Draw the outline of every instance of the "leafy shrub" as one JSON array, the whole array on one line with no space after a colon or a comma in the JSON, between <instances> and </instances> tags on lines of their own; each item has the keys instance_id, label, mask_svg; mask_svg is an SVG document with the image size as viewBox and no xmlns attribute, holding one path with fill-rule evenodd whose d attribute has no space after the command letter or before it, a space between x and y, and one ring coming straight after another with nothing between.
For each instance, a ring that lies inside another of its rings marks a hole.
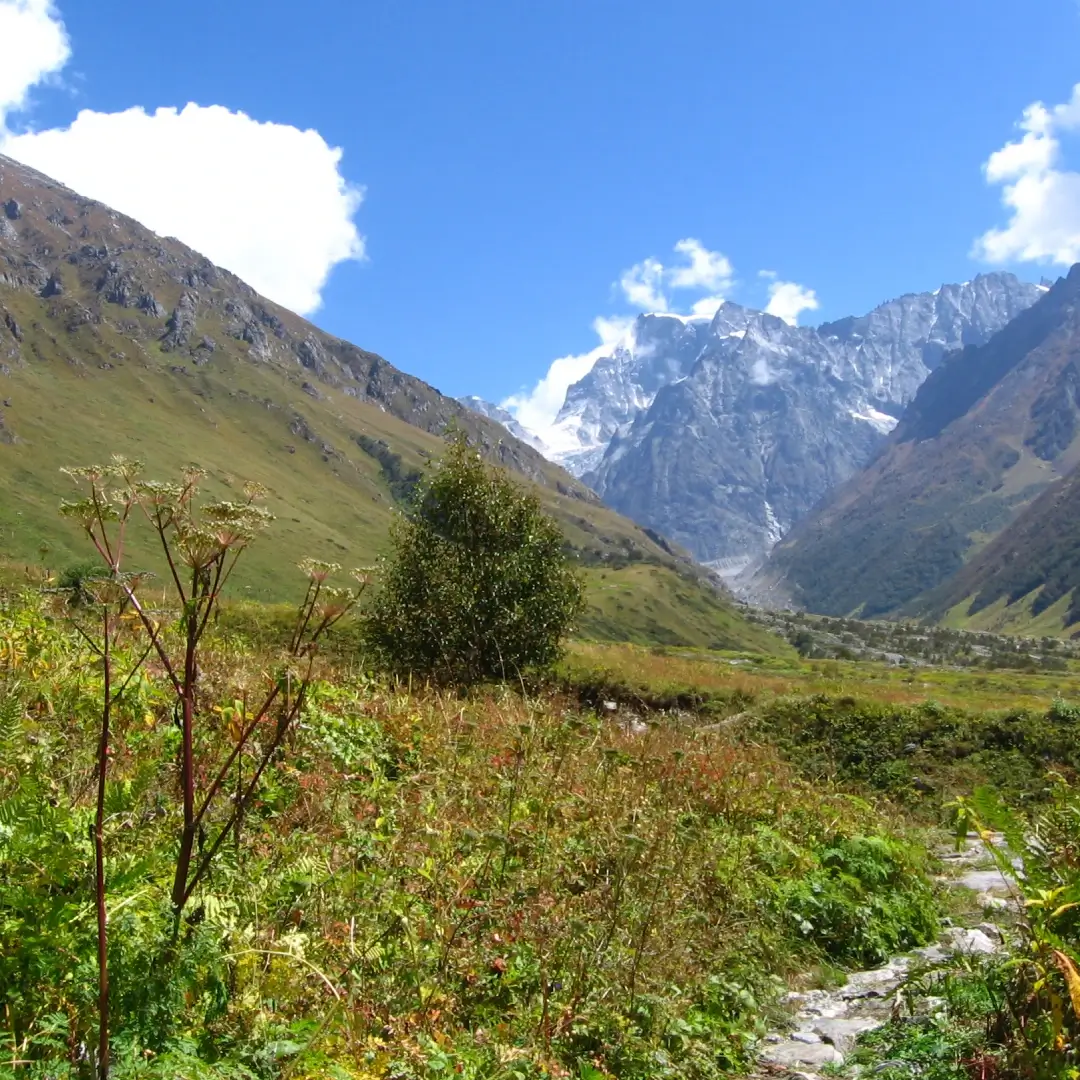
<instances>
[{"instance_id":1,"label":"leafy shrub","mask_svg":"<svg viewBox=\"0 0 1080 1080\"><path fill-rule=\"evenodd\" d=\"M882 836L835 837L819 854L817 864L806 876L788 881L781 890L785 909L804 932L834 961L867 966L877 965L898 953L931 940L938 925L933 893L923 879L914 873L908 851Z\"/></svg>"},{"instance_id":2,"label":"leafy shrub","mask_svg":"<svg viewBox=\"0 0 1080 1080\"><path fill-rule=\"evenodd\" d=\"M504 472L486 466L463 438L454 440L439 467L420 485L407 513L393 528L393 555L383 563L381 587L366 617L367 638L379 658L391 671L462 684L513 677L526 670L549 667L559 655L560 642L583 607L583 587L577 574L566 561L561 533L554 521L544 514L536 498L519 487Z\"/></svg>"},{"instance_id":3,"label":"leafy shrub","mask_svg":"<svg viewBox=\"0 0 1080 1080\"><path fill-rule=\"evenodd\" d=\"M761 709L753 721L754 730L773 739L806 775L858 782L895 797L940 808L950 798L989 781L1013 803L1039 802L1048 794L1047 770L1054 766L1080 769L1080 741L1077 737L1080 709L1059 700L1045 713L1021 710L998 713L977 713L927 700L915 705L895 705L850 697L820 694L815 696L778 698Z\"/></svg>"},{"instance_id":4,"label":"leafy shrub","mask_svg":"<svg viewBox=\"0 0 1080 1080\"><path fill-rule=\"evenodd\" d=\"M394 452L384 440L377 440L363 434L357 434L354 439L360 448L379 463L381 473L395 500L404 502L411 497L422 477L421 472L406 467L400 454Z\"/></svg>"},{"instance_id":5,"label":"leafy shrub","mask_svg":"<svg viewBox=\"0 0 1080 1080\"><path fill-rule=\"evenodd\" d=\"M67 597L71 607L83 607L94 603L94 597L91 588L93 582L100 582L108 577L107 571L103 570L100 562L86 561L66 567L58 576L56 586L58 591Z\"/></svg>"}]
</instances>

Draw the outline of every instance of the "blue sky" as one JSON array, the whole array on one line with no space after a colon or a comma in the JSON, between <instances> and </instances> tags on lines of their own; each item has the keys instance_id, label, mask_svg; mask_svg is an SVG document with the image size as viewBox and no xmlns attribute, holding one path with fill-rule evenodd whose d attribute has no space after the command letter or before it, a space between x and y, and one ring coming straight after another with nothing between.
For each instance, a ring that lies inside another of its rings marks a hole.
<instances>
[{"instance_id":1,"label":"blue sky","mask_svg":"<svg viewBox=\"0 0 1080 1080\"><path fill-rule=\"evenodd\" d=\"M787 282L819 303L799 318L814 321L861 312L887 298L1004 265L1032 278L1056 273L1080 251L1080 177L1066 168L1080 111L1071 94L1080 77L1080 6L1073 0L911 0L903 4L833 0L759 2L599 0L383 0L377 1L189 0L183 7L112 0L0 0L0 148L193 243L287 303L313 309L313 320L449 392L500 399L537 383L555 358L588 354L598 343L594 320L635 312L619 282L631 268L662 302L683 310L713 294L764 308L772 285ZM170 118L155 109L202 107ZM689 238L701 249L672 250ZM93 115L69 130L81 109Z\"/></svg>"}]
</instances>

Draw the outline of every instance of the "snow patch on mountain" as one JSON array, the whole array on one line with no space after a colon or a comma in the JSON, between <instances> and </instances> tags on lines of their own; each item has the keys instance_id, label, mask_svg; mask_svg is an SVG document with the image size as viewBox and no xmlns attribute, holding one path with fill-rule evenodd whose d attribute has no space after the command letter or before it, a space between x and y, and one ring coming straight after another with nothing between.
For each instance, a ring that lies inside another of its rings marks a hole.
<instances>
[{"instance_id":1,"label":"snow patch on mountain","mask_svg":"<svg viewBox=\"0 0 1080 1080\"><path fill-rule=\"evenodd\" d=\"M850 415L854 418L868 423L883 434L887 434L893 430L898 422L897 418L868 406L865 413L851 411Z\"/></svg>"}]
</instances>

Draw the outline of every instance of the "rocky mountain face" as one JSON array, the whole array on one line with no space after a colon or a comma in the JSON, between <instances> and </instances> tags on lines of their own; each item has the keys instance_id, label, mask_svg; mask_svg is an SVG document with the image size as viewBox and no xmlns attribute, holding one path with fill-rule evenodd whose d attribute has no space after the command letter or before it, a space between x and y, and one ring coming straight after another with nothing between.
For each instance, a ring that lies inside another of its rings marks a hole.
<instances>
[{"instance_id":1,"label":"rocky mountain face","mask_svg":"<svg viewBox=\"0 0 1080 1080\"><path fill-rule=\"evenodd\" d=\"M882 451L865 469L835 491L825 504L795 528L774 551L755 584L758 597L771 591L813 611L836 615L857 612L871 617L901 610L958 573L981 546L1005 528L1046 487L1080 463L1080 265L986 342L949 355L925 381ZM987 598L1031 590L1033 577L1014 568L1003 592L986 591L989 577L979 571L957 587ZM985 554L996 575L1007 561L1011 542L1002 537L1006 552L991 544Z\"/></svg>"},{"instance_id":2,"label":"rocky mountain face","mask_svg":"<svg viewBox=\"0 0 1080 1080\"><path fill-rule=\"evenodd\" d=\"M472 394L456 399L466 408L499 424L508 431L517 439L541 453L547 451L544 442L528 431L505 409Z\"/></svg>"},{"instance_id":3,"label":"rocky mountain face","mask_svg":"<svg viewBox=\"0 0 1080 1080\"><path fill-rule=\"evenodd\" d=\"M707 321L686 321L674 315L640 315L625 340L614 348L610 356L599 359L588 374L570 387L555 423L556 433L552 441L565 448L550 454L573 474L581 476L596 470L615 436L626 431L636 418L651 404L662 387L687 376L706 343L710 327Z\"/></svg>"},{"instance_id":4,"label":"rocky mountain face","mask_svg":"<svg viewBox=\"0 0 1080 1080\"><path fill-rule=\"evenodd\" d=\"M567 449L554 457L589 483L609 505L679 541L702 560L736 568L765 553L834 488L871 460L922 382L950 350L984 341L1033 303L1045 290L1006 273L992 273L930 293L910 294L881 305L867 315L811 328L793 326L766 314L725 302L710 323L656 315L640 316L626 340L569 391L556 423Z\"/></svg>"},{"instance_id":5,"label":"rocky mountain face","mask_svg":"<svg viewBox=\"0 0 1080 1080\"><path fill-rule=\"evenodd\" d=\"M848 475L853 461L867 460L892 418L874 413L861 395L846 388L812 331L794 329L775 317L726 304L709 329L711 338L687 376L664 386L624 433L615 435L596 471L585 478L634 519L675 529L672 535L704 560L732 560L765 550L783 534L805 505Z\"/></svg>"},{"instance_id":6,"label":"rocky mountain face","mask_svg":"<svg viewBox=\"0 0 1080 1080\"><path fill-rule=\"evenodd\" d=\"M308 554L362 564L382 549L395 506L442 447L441 434L453 423L466 432L490 458L526 477L564 528L569 544L585 562L643 560L687 570L686 560L604 506L590 489L490 420L370 352L330 335L257 294L241 280L188 248L7 158L0 157L0 537L0 558L36 559L44 544L60 563L86 557L79 537L56 516L58 501L69 493L59 467L108 460L112 452L143 459L151 477L169 477L192 460L209 468L207 484L225 498L242 478L264 483L282 520L271 543L252 549L252 595L275 593L284 567Z\"/></svg>"}]
</instances>

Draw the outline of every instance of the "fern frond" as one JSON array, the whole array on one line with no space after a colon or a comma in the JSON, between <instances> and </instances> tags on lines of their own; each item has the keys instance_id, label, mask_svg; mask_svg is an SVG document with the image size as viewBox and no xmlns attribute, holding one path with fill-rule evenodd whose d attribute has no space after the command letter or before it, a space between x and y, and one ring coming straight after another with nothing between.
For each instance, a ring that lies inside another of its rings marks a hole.
<instances>
[{"instance_id":1,"label":"fern frond","mask_svg":"<svg viewBox=\"0 0 1080 1080\"><path fill-rule=\"evenodd\" d=\"M23 729L24 708L16 688L10 687L0 699L0 774L16 770L17 766L16 756L21 748Z\"/></svg>"}]
</instances>

